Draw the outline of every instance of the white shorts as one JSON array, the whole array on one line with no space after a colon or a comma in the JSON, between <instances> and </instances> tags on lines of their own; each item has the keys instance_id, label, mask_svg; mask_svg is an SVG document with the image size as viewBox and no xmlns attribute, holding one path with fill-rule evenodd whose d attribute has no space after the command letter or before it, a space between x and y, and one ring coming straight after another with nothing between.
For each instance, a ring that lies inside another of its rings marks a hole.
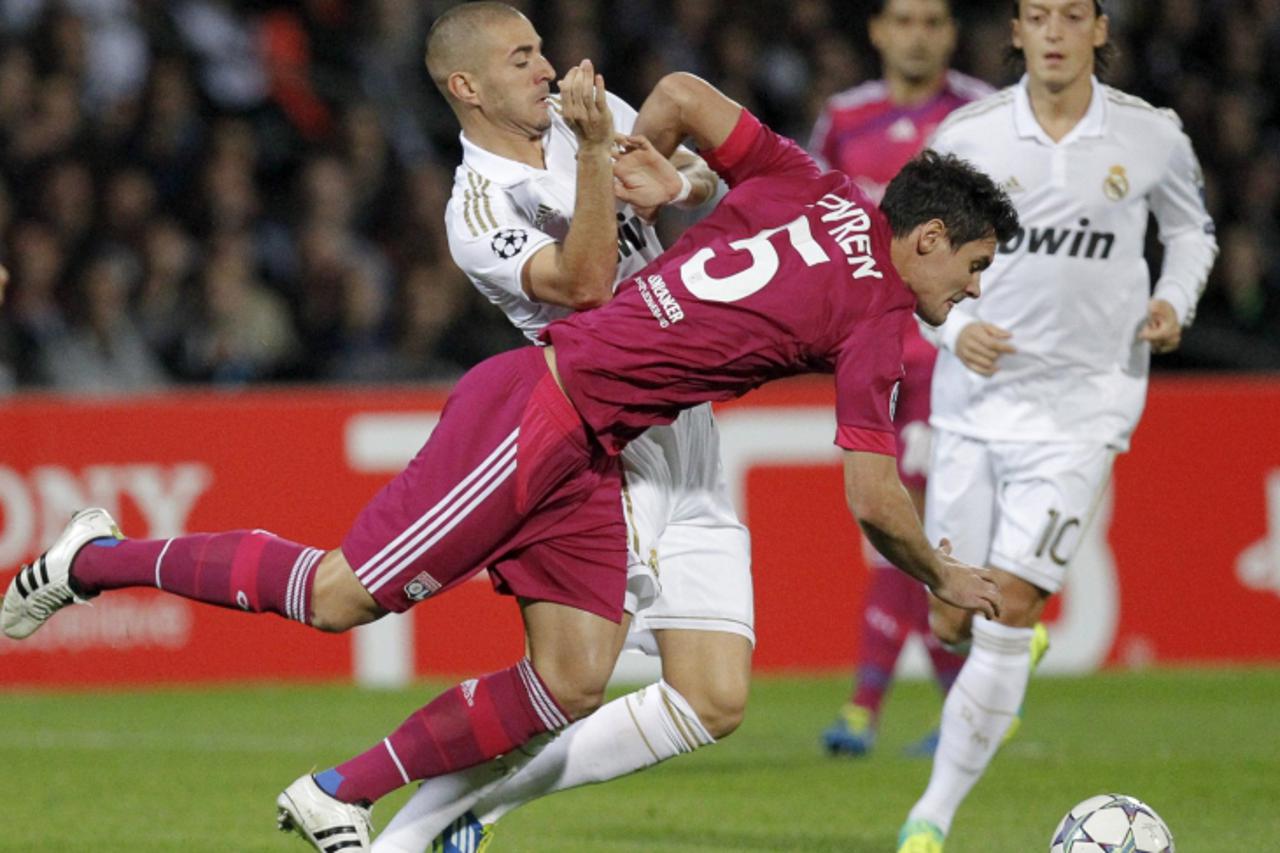
<instances>
[{"instance_id":1,"label":"white shorts","mask_svg":"<svg viewBox=\"0 0 1280 853\"><path fill-rule=\"evenodd\" d=\"M755 644L749 532L737 517L724 480L719 451L719 435L709 404L684 411L670 427L652 427L626 447L622 454L625 476L623 498L628 527L629 572L625 609L634 615L626 647L656 654L652 630L683 629L729 632L741 635Z\"/></svg>"},{"instance_id":2,"label":"white shorts","mask_svg":"<svg viewBox=\"0 0 1280 853\"><path fill-rule=\"evenodd\" d=\"M943 429L934 429L931 474L927 485L925 531L935 545L943 537L950 539L955 557L971 564L992 566L1009 572L1050 593L1056 593L1063 584L1065 572L1089 524L1111 472L1115 451L1104 443L987 441L965 437Z\"/></svg>"}]
</instances>

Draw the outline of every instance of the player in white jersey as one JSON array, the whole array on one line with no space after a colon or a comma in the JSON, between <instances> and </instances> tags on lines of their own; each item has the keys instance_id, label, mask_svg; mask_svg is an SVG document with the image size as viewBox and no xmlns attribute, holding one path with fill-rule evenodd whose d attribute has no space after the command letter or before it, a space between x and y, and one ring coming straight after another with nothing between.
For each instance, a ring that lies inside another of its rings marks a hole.
<instances>
[{"instance_id":1,"label":"player in white jersey","mask_svg":"<svg viewBox=\"0 0 1280 853\"><path fill-rule=\"evenodd\" d=\"M1144 405L1151 354L1176 350L1183 328L1190 323L1217 251L1211 221L1204 207L1200 168L1176 115L1099 83L1094 76L1097 55L1107 44L1108 20L1097 0L1014 0L1013 44L1025 60L1027 75L1014 86L951 114L936 133L932 147L971 160L1006 188L1023 224L1017 236L1003 244L977 301L955 309L939 331L941 347L932 390L933 459L926 504L926 530L931 540L949 536L958 558L995 568L1005 599L998 620L969 619L934 599L931 624L945 641L973 640L970 654L945 703L941 734L929 784L899 834L900 853L939 853L960 803L985 770L1026 694L1032 628L1063 576L1110 472L1113 455L1126 449ZM1157 221L1165 259L1153 292L1143 251L1149 212Z\"/></svg>"},{"instance_id":2,"label":"player in white jersey","mask_svg":"<svg viewBox=\"0 0 1280 853\"><path fill-rule=\"evenodd\" d=\"M567 73L558 98L549 92L555 73L541 52L541 41L526 17L503 3L471 3L456 7L436 22L428 42L428 67L462 124L463 159L445 215L452 256L471 281L531 339L551 320L608 302L616 281L630 277L663 251L650 220L663 203L697 204L715 194L717 178L695 154L681 150L672 160L681 170L659 198L653 180L633 181L610 166L615 136L631 133L636 110L610 94L587 62ZM379 836L374 851L423 851L435 840L434 850L472 850L501 815L528 800L562 789L621 776L715 741L736 729L746 704L754 638L749 539L728 498L719 461L718 438L709 405L683 413L672 426L652 429L625 449L624 507L629 526L629 578L625 610L633 617L627 645L662 654L663 680L612 702L526 753L434 780L417 793Z\"/></svg>"}]
</instances>

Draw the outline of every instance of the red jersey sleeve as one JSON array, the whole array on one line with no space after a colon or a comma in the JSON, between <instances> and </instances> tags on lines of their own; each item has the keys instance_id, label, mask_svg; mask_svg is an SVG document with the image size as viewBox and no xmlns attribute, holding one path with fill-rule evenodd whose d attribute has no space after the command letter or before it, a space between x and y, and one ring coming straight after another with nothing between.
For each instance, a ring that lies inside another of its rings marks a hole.
<instances>
[{"instance_id":1,"label":"red jersey sleeve","mask_svg":"<svg viewBox=\"0 0 1280 853\"><path fill-rule=\"evenodd\" d=\"M810 179L820 177L822 172L811 156L795 142L772 131L747 110L743 109L734 128L724 142L712 150L700 152L708 164L732 187L754 177L762 176L791 177Z\"/></svg>"},{"instance_id":2,"label":"red jersey sleeve","mask_svg":"<svg viewBox=\"0 0 1280 853\"><path fill-rule=\"evenodd\" d=\"M894 310L865 320L847 340L837 356L835 368L837 423L836 444L846 450L872 452L896 456L897 450L893 422L893 413L898 385L904 375L902 356L904 322L910 321L909 311Z\"/></svg>"}]
</instances>

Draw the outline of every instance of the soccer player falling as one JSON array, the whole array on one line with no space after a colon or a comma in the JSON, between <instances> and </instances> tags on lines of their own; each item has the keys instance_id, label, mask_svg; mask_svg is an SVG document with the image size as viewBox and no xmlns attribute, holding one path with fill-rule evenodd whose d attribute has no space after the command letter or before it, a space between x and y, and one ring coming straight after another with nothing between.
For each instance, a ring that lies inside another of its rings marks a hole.
<instances>
[{"instance_id":1,"label":"soccer player falling","mask_svg":"<svg viewBox=\"0 0 1280 853\"><path fill-rule=\"evenodd\" d=\"M833 372L847 504L875 548L954 607L995 618L1002 603L989 571L955 561L946 542L930 545L896 473L890 400L901 377L902 334L915 315L939 325L958 302L979 295L979 281L999 242L1016 235L1017 219L1007 197L992 181L956 158L924 155L902 169L878 211L845 175L821 171L809 156L708 84L689 74L665 76L642 107L635 128L653 142L634 142L624 155L662 163L688 135L731 189L715 210L600 308L557 321L544 330L545 348L512 351L482 362L459 381L435 430L418 455L360 513L338 548L323 552L256 530L148 541L122 539L109 515L98 509L80 512L43 556L17 574L5 597L0 625L10 638L28 637L59 609L112 589L145 585L226 607L284 615L325 630L346 630L446 591L486 567L520 601L529 654L509 668L468 680L440 694L368 750L321 773L301 775L278 799L283 824L296 829L316 848L368 849L370 803L403 785L476 765L585 715L598 707L622 637L627 560L618 453L649 426L672 423L680 411L710 401L735 398L771 379L812 372Z\"/></svg>"},{"instance_id":2,"label":"soccer player falling","mask_svg":"<svg viewBox=\"0 0 1280 853\"><path fill-rule=\"evenodd\" d=\"M501 3L483 2L456 5L435 20L427 40L426 68L460 123L463 155L444 217L453 260L479 290L535 343L547 324L576 310L589 310L611 300L616 282L627 282L663 251L651 221L659 205L700 203L717 191L718 177L693 153L678 147L664 173L650 175L638 158L626 158L615 172L611 158L618 140L633 132L637 111L609 92L588 60L569 70L555 95L550 90L555 75L535 28L518 10ZM728 737L742 719L749 690L754 629L749 536L734 510L720 467L716 426L708 404L683 411L672 425L652 427L623 449L624 511L628 523L627 646L661 654L662 679L610 702L553 737L541 737L512 754L421 786L376 838L376 853L477 848L505 813L536 797L625 775Z\"/></svg>"}]
</instances>

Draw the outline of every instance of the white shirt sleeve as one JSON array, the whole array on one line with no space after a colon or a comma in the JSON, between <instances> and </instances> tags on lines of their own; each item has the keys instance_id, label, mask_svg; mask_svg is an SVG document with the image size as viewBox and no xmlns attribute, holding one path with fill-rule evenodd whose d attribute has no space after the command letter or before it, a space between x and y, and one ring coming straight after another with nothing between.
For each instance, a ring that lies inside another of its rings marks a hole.
<instances>
[{"instance_id":1,"label":"white shirt sleeve","mask_svg":"<svg viewBox=\"0 0 1280 853\"><path fill-rule=\"evenodd\" d=\"M1205 207L1203 191L1204 184L1201 169L1187 136L1179 131L1176 136L1164 177L1150 193L1149 202L1159 228L1159 238L1164 248L1163 264L1153 297L1169 301L1183 326L1189 326L1194 318L1197 303L1204 289L1217 253L1214 225Z\"/></svg>"},{"instance_id":2,"label":"white shirt sleeve","mask_svg":"<svg viewBox=\"0 0 1280 853\"><path fill-rule=\"evenodd\" d=\"M554 240L550 235L536 228L513 210L499 190L491 187L487 193L470 197L463 203L461 211L450 211L448 235L451 254L456 265L485 292L502 292L528 300L522 285L522 271L532 256Z\"/></svg>"}]
</instances>

